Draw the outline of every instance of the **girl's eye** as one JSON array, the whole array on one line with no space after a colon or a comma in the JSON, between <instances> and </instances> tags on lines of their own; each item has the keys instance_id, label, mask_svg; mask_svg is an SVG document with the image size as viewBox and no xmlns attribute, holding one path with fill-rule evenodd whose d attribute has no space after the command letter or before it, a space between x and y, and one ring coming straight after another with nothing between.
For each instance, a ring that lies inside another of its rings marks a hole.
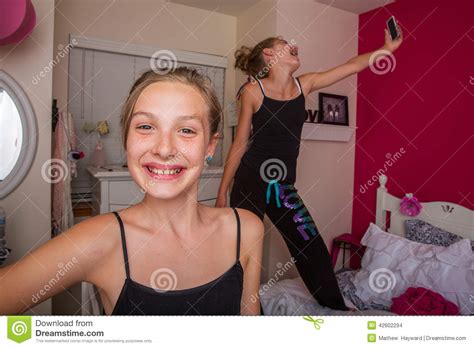
<instances>
[{"instance_id":1,"label":"girl's eye","mask_svg":"<svg viewBox=\"0 0 474 348\"><path fill-rule=\"evenodd\" d=\"M185 134L196 134L196 131L195 133L192 129L186 128L181 129L179 130Z\"/></svg>"},{"instance_id":2,"label":"girl's eye","mask_svg":"<svg viewBox=\"0 0 474 348\"><path fill-rule=\"evenodd\" d=\"M139 129L150 130L152 127L150 125L144 124L146 125L140 125L135 128Z\"/></svg>"}]
</instances>

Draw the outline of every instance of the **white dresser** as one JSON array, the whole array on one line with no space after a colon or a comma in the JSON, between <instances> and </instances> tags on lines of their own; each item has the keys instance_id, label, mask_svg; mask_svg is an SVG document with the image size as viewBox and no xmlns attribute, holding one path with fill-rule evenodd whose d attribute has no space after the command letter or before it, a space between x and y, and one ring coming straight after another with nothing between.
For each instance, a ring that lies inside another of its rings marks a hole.
<instances>
[{"instance_id":1,"label":"white dresser","mask_svg":"<svg viewBox=\"0 0 474 348\"><path fill-rule=\"evenodd\" d=\"M95 215L123 209L139 202L143 199L144 194L140 188L133 180L127 168L121 166L111 165L104 168L88 167L87 169L92 177L93 209L93 215ZM214 206L219 186L223 172L223 168L209 166L204 168L199 184L198 201L204 204Z\"/></svg>"}]
</instances>

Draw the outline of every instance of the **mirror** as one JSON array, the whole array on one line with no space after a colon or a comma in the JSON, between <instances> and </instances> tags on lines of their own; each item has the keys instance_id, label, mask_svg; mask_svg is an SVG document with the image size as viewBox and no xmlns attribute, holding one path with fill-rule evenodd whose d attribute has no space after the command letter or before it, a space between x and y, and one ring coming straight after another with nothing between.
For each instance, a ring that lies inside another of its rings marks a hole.
<instances>
[{"instance_id":1,"label":"mirror","mask_svg":"<svg viewBox=\"0 0 474 348\"><path fill-rule=\"evenodd\" d=\"M32 164L35 155L37 142L37 132L36 119L30 102L22 88L12 77L2 70L0 70L0 178L0 199L2 199L14 190L23 180Z\"/></svg>"},{"instance_id":2,"label":"mirror","mask_svg":"<svg viewBox=\"0 0 474 348\"><path fill-rule=\"evenodd\" d=\"M0 180L3 181L11 172L17 162L20 153L22 141L22 128L21 121L18 110L14 102L8 93L4 90L0 89L0 129L1 133L0 140L0 158L2 159L0 163Z\"/></svg>"}]
</instances>

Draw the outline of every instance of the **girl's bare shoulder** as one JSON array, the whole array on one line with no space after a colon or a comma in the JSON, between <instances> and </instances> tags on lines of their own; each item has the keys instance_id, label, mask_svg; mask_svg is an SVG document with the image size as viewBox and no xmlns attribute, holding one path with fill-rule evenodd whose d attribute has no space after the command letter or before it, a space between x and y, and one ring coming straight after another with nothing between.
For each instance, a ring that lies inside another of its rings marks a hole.
<instances>
[{"instance_id":1,"label":"girl's bare shoulder","mask_svg":"<svg viewBox=\"0 0 474 348\"><path fill-rule=\"evenodd\" d=\"M120 228L116 217L111 213L107 213L95 216L81 222L73 226L66 232L64 234L63 238L68 240L79 247L81 247L83 252L91 257L104 256L117 247L120 242Z\"/></svg>"},{"instance_id":2,"label":"girl's bare shoulder","mask_svg":"<svg viewBox=\"0 0 474 348\"><path fill-rule=\"evenodd\" d=\"M264 228L263 223L257 215L248 210L239 208L235 208L237 212L240 224L241 238L241 242L243 246L245 245L254 243L263 237ZM233 208L226 207L224 208L216 208L212 207L213 211L221 222L221 226L226 226L225 230L230 231L236 231L237 225L237 217Z\"/></svg>"},{"instance_id":3,"label":"girl's bare shoulder","mask_svg":"<svg viewBox=\"0 0 474 348\"><path fill-rule=\"evenodd\" d=\"M245 248L245 245L252 245L262 239L264 234L264 225L261 219L256 215L252 212L246 209L236 208L238 214L241 221L241 228L242 244Z\"/></svg>"}]
</instances>

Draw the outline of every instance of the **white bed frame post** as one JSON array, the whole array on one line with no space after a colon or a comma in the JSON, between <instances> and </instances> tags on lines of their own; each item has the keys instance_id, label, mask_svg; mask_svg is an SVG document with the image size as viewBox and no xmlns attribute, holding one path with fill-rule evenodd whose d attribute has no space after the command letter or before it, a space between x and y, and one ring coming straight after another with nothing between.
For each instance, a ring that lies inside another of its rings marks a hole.
<instances>
[{"instance_id":1,"label":"white bed frame post","mask_svg":"<svg viewBox=\"0 0 474 348\"><path fill-rule=\"evenodd\" d=\"M378 209L381 207L385 207L386 205L385 199L387 191L386 185L387 181L387 176L383 175L382 175L380 176L379 177L379 182L380 186L377 189L376 205L377 209L376 210L376 225L383 229L385 231L387 231L386 226L387 211L384 209Z\"/></svg>"}]
</instances>

